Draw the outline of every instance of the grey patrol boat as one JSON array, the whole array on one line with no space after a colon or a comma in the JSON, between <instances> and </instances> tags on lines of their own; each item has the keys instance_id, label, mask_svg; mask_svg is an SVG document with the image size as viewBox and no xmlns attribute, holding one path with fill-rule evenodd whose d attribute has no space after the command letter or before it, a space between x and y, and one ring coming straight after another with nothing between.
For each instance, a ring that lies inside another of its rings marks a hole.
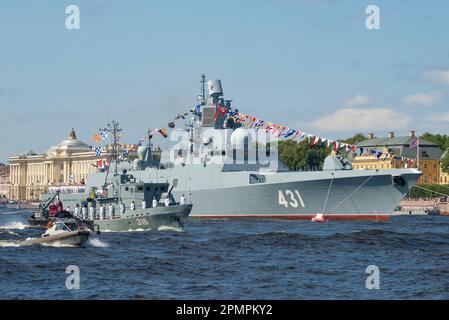
<instances>
[{"instance_id":1,"label":"grey patrol boat","mask_svg":"<svg viewBox=\"0 0 449 320\"><path fill-rule=\"evenodd\" d=\"M111 157L111 170L104 174L92 174L88 177L85 192L64 193L59 191L57 196L58 202L63 203L65 208L76 208L75 212L71 212L72 218L78 221L83 222L92 230L98 232L107 232L166 229L182 230L187 219L192 209L192 204L176 202L171 191L178 185L176 178L170 186L169 180L148 181L144 182L123 169L118 174L119 159L117 149L117 134L120 130L117 122L113 121L106 129L113 134L114 139ZM47 205L55 195L43 195Z\"/></svg>"},{"instance_id":2,"label":"grey patrol boat","mask_svg":"<svg viewBox=\"0 0 449 320\"><path fill-rule=\"evenodd\" d=\"M147 159L146 163L122 164L137 179L143 181L153 181L159 179L171 181L177 178L178 184L173 196L178 197L183 193L189 194L194 206L190 217L207 218L262 218L311 219L314 214L325 212L328 220L347 219L387 220L401 201L417 181L422 173L417 169L366 170L353 170L349 161L344 159L344 155L336 155L327 157L322 171L291 171L275 156L278 152L273 143L266 152L272 158L268 161L261 161L258 142L249 130L230 118L222 117L220 113L238 112L231 105L231 100L224 100L221 80L206 80L203 74L201 92L198 106L190 111L191 116L185 128L173 130L170 140L175 141L174 145L163 151L160 161L152 161L150 155L151 147L147 151ZM95 179L102 179L102 173L97 173ZM220 139L222 144L214 143Z\"/></svg>"},{"instance_id":3,"label":"grey patrol boat","mask_svg":"<svg viewBox=\"0 0 449 320\"><path fill-rule=\"evenodd\" d=\"M130 231L156 229L173 229L177 230L182 229L192 209L192 204L181 204L176 202L171 192L174 186L170 187L169 183L148 183L137 182L135 177L126 173L121 174L116 174L108 180L107 188L99 189L93 186L89 189L96 195L88 200L91 206L95 208L93 217L88 217L89 225L91 225L93 230L105 232Z\"/></svg>"}]
</instances>

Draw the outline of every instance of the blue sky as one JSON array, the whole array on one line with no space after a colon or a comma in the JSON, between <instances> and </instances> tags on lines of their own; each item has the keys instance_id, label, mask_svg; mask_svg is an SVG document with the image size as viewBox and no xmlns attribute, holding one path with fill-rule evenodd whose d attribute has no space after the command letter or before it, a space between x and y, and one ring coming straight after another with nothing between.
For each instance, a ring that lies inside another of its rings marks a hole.
<instances>
[{"instance_id":1,"label":"blue sky","mask_svg":"<svg viewBox=\"0 0 449 320\"><path fill-rule=\"evenodd\" d=\"M361 131L385 135L388 130L405 135L409 129L449 134L449 1L355 1L297 0L217 1L213 0L155 1L41 1L1 0L0 8L0 162L5 162L11 154L26 152L31 149L41 152L65 138L72 127L76 129L79 138L89 143L93 133L110 119L118 119L124 130L124 141L137 142L147 128L164 126L178 112L184 111L195 105L201 72L209 77L222 79L225 96L234 99L234 105L245 113L329 138L345 137ZM365 9L370 3L380 7L381 30L371 31L365 28ZM74 3L80 7L81 29L69 31L65 27L65 7Z\"/></svg>"}]
</instances>

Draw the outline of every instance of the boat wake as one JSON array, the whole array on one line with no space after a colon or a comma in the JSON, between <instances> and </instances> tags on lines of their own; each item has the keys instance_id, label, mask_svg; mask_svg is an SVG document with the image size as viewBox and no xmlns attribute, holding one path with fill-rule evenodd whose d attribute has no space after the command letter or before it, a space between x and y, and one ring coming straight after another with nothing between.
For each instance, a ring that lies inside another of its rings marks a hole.
<instances>
[{"instance_id":1,"label":"boat wake","mask_svg":"<svg viewBox=\"0 0 449 320\"><path fill-rule=\"evenodd\" d=\"M0 247L20 247L21 245L22 244L18 241L0 241Z\"/></svg>"},{"instance_id":2,"label":"boat wake","mask_svg":"<svg viewBox=\"0 0 449 320\"><path fill-rule=\"evenodd\" d=\"M98 238L91 238L88 240L88 244L91 246L96 247L109 247L109 243L104 242L102 241Z\"/></svg>"},{"instance_id":3,"label":"boat wake","mask_svg":"<svg viewBox=\"0 0 449 320\"><path fill-rule=\"evenodd\" d=\"M7 234L17 236L18 236L20 235L12 231L7 229L2 229L4 230L0 230L0 234Z\"/></svg>"},{"instance_id":4,"label":"boat wake","mask_svg":"<svg viewBox=\"0 0 449 320\"><path fill-rule=\"evenodd\" d=\"M183 228L179 227L167 226L161 226L156 229L159 231L168 231L179 232L183 232Z\"/></svg>"},{"instance_id":5,"label":"boat wake","mask_svg":"<svg viewBox=\"0 0 449 320\"><path fill-rule=\"evenodd\" d=\"M12 221L7 223L3 225L0 225L0 229L17 230L22 230L29 227L30 226L19 221Z\"/></svg>"},{"instance_id":6,"label":"boat wake","mask_svg":"<svg viewBox=\"0 0 449 320\"><path fill-rule=\"evenodd\" d=\"M62 248L67 247L71 248L80 247L76 245L67 244L65 243L61 243L60 241L54 241L50 243L39 243L42 245L48 247L53 247Z\"/></svg>"}]
</instances>

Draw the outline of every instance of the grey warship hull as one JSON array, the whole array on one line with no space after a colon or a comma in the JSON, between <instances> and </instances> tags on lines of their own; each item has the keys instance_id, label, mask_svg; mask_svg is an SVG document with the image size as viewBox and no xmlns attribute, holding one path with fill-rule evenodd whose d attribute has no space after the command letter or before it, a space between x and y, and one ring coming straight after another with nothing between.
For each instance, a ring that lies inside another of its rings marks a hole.
<instances>
[{"instance_id":1,"label":"grey warship hull","mask_svg":"<svg viewBox=\"0 0 449 320\"><path fill-rule=\"evenodd\" d=\"M207 171L201 166L196 166L187 170L177 168L162 170L155 170L150 168L144 171L131 171L130 173L141 179L148 179L157 175L161 179L178 179L178 189L172 193L178 198L181 194L188 194L195 205L192 210L190 216L198 218L270 218L293 219L310 219L313 214L320 213L325 209L329 219L349 219L386 220L422 174L417 169L387 170L380 171L372 170L347 170L303 172L278 172L271 174L265 174L265 183L250 183L250 176L253 172L240 171L236 172L224 172L212 166ZM331 181L333 180L326 209L324 205ZM395 183L395 177L403 178L403 185ZM198 177L192 182L192 176Z\"/></svg>"},{"instance_id":2,"label":"grey warship hull","mask_svg":"<svg viewBox=\"0 0 449 320\"><path fill-rule=\"evenodd\" d=\"M96 220L92 221L92 227L93 231L108 232L139 231L150 230L155 230L163 228L167 230L171 229L175 230L179 230L183 229L185 223L192 209L192 205L174 205L176 206L150 208L146 209L140 209L127 213L122 217L118 217L111 219Z\"/></svg>"}]
</instances>

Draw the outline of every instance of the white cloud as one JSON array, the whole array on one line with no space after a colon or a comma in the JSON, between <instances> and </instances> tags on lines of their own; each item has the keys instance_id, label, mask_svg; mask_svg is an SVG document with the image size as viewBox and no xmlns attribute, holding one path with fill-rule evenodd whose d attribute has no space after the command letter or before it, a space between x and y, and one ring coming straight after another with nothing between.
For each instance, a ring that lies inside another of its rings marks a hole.
<instances>
[{"instance_id":1,"label":"white cloud","mask_svg":"<svg viewBox=\"0 0 449 320\"><path fill-rule=\"evenodd\" d=\"M432 121L439 122L449 122L449 112L444 113L439 115L435 115L428 118Z\"/></svg>"},{"instance_id":2,"label":"white cloud","mask_svg":"<svg viewBox=\"0 0 449 320\"><path fill-rule=\"evenodd\" d=\"M402 98L402 101L408 106L419 106L428 107L433 105L437 103L441 100L442 94L439 92L431 92L427 93L420 93L409 95L405 97Z\"/></svg>"},{"instance_id":3,"label":"white cloud","mask_svg":"<svg viewBox=\"0 0 449 320\"><path fill-rule=\"evenodd\" d=\"M343 101L344 106L347 107L363 106L364 105L370 104L372 101L369 97L361 94L358 94L354 96Z\"/></svg>"},{"instance_id":4,"label":"white cloud","mask_svg":"<svg viewBox=\"0 0 449 320\"><path fill-rule=\"evenodd\" d=\"M405 128L411 121L410 117L406 114L400 113L388 108L367 109L353 108L345 108L337 110L333 113L316 120L312 124L313 127L330 132L330 131L335 132L358 131L364 132L371 131L381 131Z\"/></svg>"},{"instance_id":5,"label":"white cloud","mask_svg":"<svg viewBox=\"0 0 449 320\"><path fill-rule=\"evenodd\" d=\"M439 70L432 70L425 73L425 77L436 83L445 85L449 85L449 69L443 69Z\"/></svg>"}]
</instances>

